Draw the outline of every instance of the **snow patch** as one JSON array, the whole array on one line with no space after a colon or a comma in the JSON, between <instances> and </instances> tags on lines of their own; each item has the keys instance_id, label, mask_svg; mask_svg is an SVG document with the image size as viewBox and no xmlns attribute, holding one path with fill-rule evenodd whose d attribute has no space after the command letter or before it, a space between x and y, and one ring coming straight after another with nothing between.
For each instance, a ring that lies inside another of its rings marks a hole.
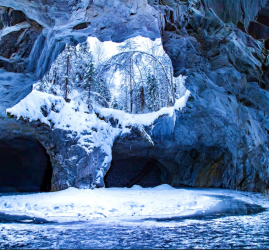
<instances>
[{"instance_id":1,"label":"snow patch","mask_svg":"<svg viewBox=\"0 0 269 250\"><path fill-rule=\"evenodd\" d=\"M29 215L47 219L76 220L81 220L130 216L150 216L173 215L187 212L191 214L196 212L197 210L206 209L213 206L219 202L219 199L198 193L194 190L176 189L168 185L162 185L154 188L143 188L139 186L135 186L131 188L115 188L87 190L83 189L69 188L65 190L57 192L22 195L5 196L1 197L0 204L0 211L5 213Z\"/></svg>"},{"instance_id":2,"label":"snow patch","mask_svg":"<svg viewBox=\"0 0 269 250\"><path fill-rule=\"evenodd\" d=\"M54 129L57 128L65 130L70 130L80 132L80 134L86 131L92 131L90 132L99 131L98 135L94 133L81 138L80 143L84 145L90 144L94 141L102 134L101 138L105 138L113 141L113 138L120 132L119 128L113 128L105 121L102 118L118 120L123 129L129 126L150 126L155 120L164 115L174 116L175 110L181 110L185 107L191 93L187 90L185 94L182 98L178 99L173 107L165 107L156 112L141 114L130 114L123 111L109 108L104 108L99 106L95 106L95 113L90 113L86 103L82 102L78 102L76 98L69 103L68 103L61 97L38 91L34 89L30 94L13 107L6 110L7 113L14 116L18 119L22 118L31 121L39 121L50 126ZM98 140L98 144L100 144L100 140ZM108 143L109 146L112 143Z\"/></svg>"},{"instance_id":3,"label":"snow patch","mask_svg":"<svg viewBox=\"0 0 269 250\"><path fill-rule=\"evenodd\" d=\"M111 108L106 108L96 107L95 109L100 115L100 116L109 118L110 117L118 120L120 124L124 127L138 125L142 125L147 126L152 125L155 120L164 115L168 115L171 117L173 117L175 113L175 110L181 110L185 107L188 100L191 94L192 93L188 90L187 89L184 96L177 100L176 101L175 105L172 107L165 107L161 109L158 111L149 113L141 114L130 114L120 110L116 110Z\"/></svg>"}]
</instances>

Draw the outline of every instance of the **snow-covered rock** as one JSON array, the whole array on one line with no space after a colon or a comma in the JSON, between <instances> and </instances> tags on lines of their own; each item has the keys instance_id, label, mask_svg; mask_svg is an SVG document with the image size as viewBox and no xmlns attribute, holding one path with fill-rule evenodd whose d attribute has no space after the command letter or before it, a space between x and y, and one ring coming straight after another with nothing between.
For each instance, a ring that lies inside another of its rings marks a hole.
<instances>
[{"instance_id":1,"label":"snow-covered rock","mask_svg":"<svg viewBox=\"0 0 269 250\"><path fill-rule=\"evenodd\" d=\"M49 133L44 136L42 130L38 132L36 136L46 149L50 156L53 168L52 186L52 190L60 190L69 187L91 188L104 186L104 177L109 169L112 158L112 147L115 140L118 136L130 133L132 128L138 128L140 132L140 137L154 145L153 142L143 127L152 125L159 117L166 116L170 117L174 122L176 118L176 110L182 110L185 106L190 95L188 90L183 97L177 101L174 107L164 108L156 112L145 114L128 114L123 111L104 108L98 105L94 105L94 112L90 112L86 103L79 99L75 99L68 103L61 97L34 90L15 106L7 110L8 115L24 121L28 123L37 123L41 126L49 127Z\"/></svg>"}]
</instances>

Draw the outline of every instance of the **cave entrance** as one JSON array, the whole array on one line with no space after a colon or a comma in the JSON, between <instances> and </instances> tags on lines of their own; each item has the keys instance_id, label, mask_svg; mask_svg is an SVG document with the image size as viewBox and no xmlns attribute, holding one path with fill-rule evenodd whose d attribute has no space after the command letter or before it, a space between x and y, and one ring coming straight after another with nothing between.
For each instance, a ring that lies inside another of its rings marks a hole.
<instances>
[{"instance_id":1,"label":"cave entrance","mask_svg":"<svg viewBox=\"0 0 269 250\"><path fill-rule=\"evenodd\" d=\"M112 161L111 166L105 177L105 185L107 188L112 187L126 187L130 188L134 185L139 185L143 187L154 187L162 184L166 184L170 182L170 177L169 173L165 167L159 162L155 158L141 157L136 157L132 156L125 158L117 157L113 156L113 160Z\"/></svg>"},{"instance_id":2,"label":"cave entrance","mask_svg":"<svg viewBox=\"0 0 269 250\"><path fill-rule=\"evenodd\" d=\"M52 167L49 157L46 152L42 145L34 138L15 138L10 140L5 140L0 141L0 192L47 192L51 190Z\"/></svg>"}]
</instances>

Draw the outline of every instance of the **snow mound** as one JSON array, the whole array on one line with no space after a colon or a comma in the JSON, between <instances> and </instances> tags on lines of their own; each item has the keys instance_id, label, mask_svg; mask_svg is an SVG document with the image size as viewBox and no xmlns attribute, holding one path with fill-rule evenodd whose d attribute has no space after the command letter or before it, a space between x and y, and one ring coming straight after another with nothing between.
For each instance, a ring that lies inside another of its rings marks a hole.
<instances>
[{"instance_id":1,"label":"snow mound","mask_svg":"<svg viewBox=\"0 0 269 250\"><path fill-rule=\"evenodd\" d=\"M89 110L86 104L82 102L78 104L75 100L68 103L61 97L45 93L35 90L34 90L19 103L13 107L6 110L8 114L14 116L18 119L22 118L30 121L40 121L45 124L49 125L53 129L59 128L57 129L76 131L79 138L78 143L89 153L91 153L94 147L103 147L104 151L111 157L111 149L107 147L112 146L115 136L119 133L118 129L113 128L107 123L98 118L95 113L89 113Z\"/></svg>"},{"instance_id":2,"label":"snow mound","mask_svg":"<svg viewBox=\"0 0 269 250\"><path fill-rule=\"evenodd\" d=\"M99 106L95 106L95 112L90 113L88 106L85 102L75 99L68 103L61 97L38 91L34 89L32 92L15 106L6 110L7 114L14 116L18 119L22 118L31 121L39 121L52 127L52 129L58 128L59 129L76 131L80 133L87 131L98 131L104 135L101 138L109 136L111 140L120 132L120 128L112 128L108 122L109 118L113 118L114 120L118 120L118 124L120 124L123 129L129 126L141 125L148 126L152 124L155 120L164 115L174 116L175 110L181 110L185 107L191 93L187 90L184 96L177 101L173 107L166 107L156 112L144 114L129 114L123 111L109 108L104 108ZM89 141L93 137L85 139L85 141ZM86 143L81 141L84 146ZM106 121L103 120L104 116Z\"/></svg>"},{"instance_id":3,"label":"snow mound","mask_svg":"<svg viewBox=\"0 0 269 250\"><path fill-rule=\"evenodd\" d=\"M217 204L220 200L204 195L200 194L192 190L178 189L173 188L168 185L162 185L155 188L142 188L138 186L129 189L125 188L118 188L98 189L90 190L71 188L62 191L50 193L43 193L23 195L7 196L1 197L0 204L0 211L5 213L29 215L47 219L72 220L84 220L91 219L136 216L144 216L142 217L152 216L171 215L189 212L191 214L199 210L208 208Z\"/></svg>"},{"instance_id":4,"label":"snow mound","mask_svg":"<svg viewBox=\"0 0 269 250\"><path fill-rule=\"evenodd\" d=\"M7 109L7 113L14 116L18 118L29 119L30 122L35 121L41 121L41 122L50 126L51 125L50 121L50 117L46 117L45 113L44 115L45 110L51 109L53 113L63 108L64 104L64 99L61 97L59 97L45 93L34 90L21 101L21 102L13 107L14 108Z\"/></svg>"}]
</instances>

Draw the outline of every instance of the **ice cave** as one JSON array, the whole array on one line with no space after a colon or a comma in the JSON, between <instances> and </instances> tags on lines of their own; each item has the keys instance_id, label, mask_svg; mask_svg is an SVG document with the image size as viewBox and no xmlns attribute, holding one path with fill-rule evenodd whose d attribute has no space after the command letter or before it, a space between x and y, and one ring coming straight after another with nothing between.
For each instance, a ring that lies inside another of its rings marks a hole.
<instances>
[{"instance_id":1,"label":"ice cave","mask_svg":"<svg viewBox=\"0 0 269 250\"><path fill-rule=\"evenodd\" d=\"M0 0L0 237L0 248L209 248L268 248L269 164L269 0L19 0Z\"/></svg>"}]
</instances>

